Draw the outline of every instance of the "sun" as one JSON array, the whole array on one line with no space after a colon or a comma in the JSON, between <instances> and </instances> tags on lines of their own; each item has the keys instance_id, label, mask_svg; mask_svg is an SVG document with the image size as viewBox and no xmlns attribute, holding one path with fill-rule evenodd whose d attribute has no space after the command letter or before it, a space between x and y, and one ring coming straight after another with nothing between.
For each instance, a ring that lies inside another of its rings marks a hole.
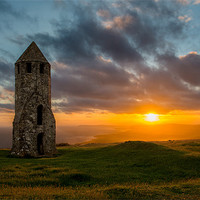
<instances>
[{"instance_id":1,"label":"sun","mask_svg":"<svg viewBox=\"0 0 200 200\"><path fill-rule=\"evenodd\" d=\"M158 115L159 114L149 113L147 114L145 114L145 120L150 122L154 122L159 120Z\"/></svg>"}]
</instances>

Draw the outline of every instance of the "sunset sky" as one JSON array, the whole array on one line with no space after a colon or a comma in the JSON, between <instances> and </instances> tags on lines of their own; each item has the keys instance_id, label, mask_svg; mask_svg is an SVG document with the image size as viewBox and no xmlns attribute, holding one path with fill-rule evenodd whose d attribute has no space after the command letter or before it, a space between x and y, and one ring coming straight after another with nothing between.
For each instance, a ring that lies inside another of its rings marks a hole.
<instances>
[{"instance_id":1,"label":"sunset sky","mask_svg":"<svg viewBox=\"0 0 200 200\"><path fill-rule=\"evenodd\" d=\"M35 41L52 66L52 107L55 114L58 129L63 131L62 127L85 125L115 125L130 126L138 124L200 124L200 0L103 0L99 1L85 0L0 0L0 122L0 127L7 127L11 128L14 115L14 63L32 41ZM156 113L156 120L147 120L147 113Z\"/></svg>"}]
</instances>

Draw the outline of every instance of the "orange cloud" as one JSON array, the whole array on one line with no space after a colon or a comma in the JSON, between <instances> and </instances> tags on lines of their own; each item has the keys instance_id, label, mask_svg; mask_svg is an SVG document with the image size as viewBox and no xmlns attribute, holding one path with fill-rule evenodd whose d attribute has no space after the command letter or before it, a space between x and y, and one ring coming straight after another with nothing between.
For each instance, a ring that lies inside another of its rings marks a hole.
<instances>
[{"instance_id":1,"label":"orange cloud","mask_svg":"<svg viewBox=\"0 0 200 200\"><path fill-rule=\"evenodd\" d=\"M105 10L101 9L97 11L97 15L101 17L109 18L110 16L110 12L107 10Z\"/></svg>"},{"instance_id":2,"label":"orange cloud","mask_svg":"<svg viewBox=\"0 0 200 200\"><path fill-rule=\"evenodd\" d=\"M111 59L108 59L102 56L97 57L102 61L105 62L109 63L112 62Z\"/></svg>"},{"instance_id":3,"label":"orange cloud","mask_svg":"<svg viewBox=\"0 0 200 200\"><path fill-rule=\"evenodd\" d=\"M103 22L103 26L108 29L116 28L120 29L124 29L125 28L129 25L134 21L133 17L129 15L125 15L127 16L120 16L114 17L112 21L105 21Z\"/></svg>"},{"instance_id":4,"label":"orange cloud","mask_svg":"<svg viewBox=\"0 0 200 200\"><path fill-rule=\"evenodd\" d=\"M14 102L14 92L12 91L10 91L6 89L1 86L0 87L0 104L9 104L9 103L13 104Z\"/></svg>"},{"instance_id":5,"label":"orange cloud","mask_svg":"<svg viewBox=\"0 0 200 200\"><path fill-rule=\"evenodd\" d=\"M183 15L185 16L180 16L177 18L181 21L185 21L183 22L187 23L193 19L187 15Z\"/></svg>"},{"instance_id":6,"label":"orange cloud","mask_svg":"<svg viewBox=\"0 0 200 200\"><path fill-rule=\"evenodd\" d=\"M187 5L192 2L191 1L191 0L177 0L177 2L183 5Z\"/></svg>"},{"instance_id":7,"label":"orange cloud","mask_svg":"<svg viewBox=\"0 0 200 200\"><path fill-rule=\"evenodd\" d=\"M57 62L55 61L51 63L51 68L54 70L61 69L65 69L69 67L69 66L61 62Z\"/></svg>"},{"instance_id":8,"label":"orange cloud","mask_svg":"<svg viewBox=\"0 0 200 200\"><path fill-rule=\"evenodd\" d=\"M187 54L182 56L179 56L180 59L186 58L187 56L192 55L197 55L199 54L195 51L192 51Z\"/></svg>"},{"instance_id":9,"label":"orange cloud","mask_svg":"<svg viewBox=\"0 0 200 200\"><path fill-rule=\"evenodd\" d=\"M200 0L196 0L192 3L195 5L200 4Z\"/></svg>"}]
</instances>

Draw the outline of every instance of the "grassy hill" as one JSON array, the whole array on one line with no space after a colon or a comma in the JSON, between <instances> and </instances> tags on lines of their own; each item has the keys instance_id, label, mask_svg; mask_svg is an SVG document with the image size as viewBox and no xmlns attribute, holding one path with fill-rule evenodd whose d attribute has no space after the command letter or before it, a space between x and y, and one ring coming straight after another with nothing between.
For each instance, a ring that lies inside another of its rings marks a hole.
<instances>
[{"instance_id":1,"label":"grassy hill","mask_svg":"<svg viewBox=\"0 0 200 200\"><path fill-rule=\"evenodd\" d=\"M113 145L93 145L60 147L58 150L58 156L54 158L24 159L14 158L9 158L9 150L0 150L0 199L24 198L35 199L124 199L193 199L197 200L200 199L200 141L174 141L154 143L146 142L129 142Z\"/></svg>"}]
</instances>

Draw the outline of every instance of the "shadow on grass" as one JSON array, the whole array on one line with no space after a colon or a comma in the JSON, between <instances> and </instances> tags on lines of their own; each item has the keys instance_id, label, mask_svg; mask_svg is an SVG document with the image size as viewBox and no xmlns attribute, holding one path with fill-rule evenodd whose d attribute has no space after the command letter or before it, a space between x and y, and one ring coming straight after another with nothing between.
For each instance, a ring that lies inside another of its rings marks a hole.
<instances>
[{"instance_id":1,"label":"shadow on grass","mask_svg":"<svg viewBox=\"0 0 200 200\"><path fill-rule=\"evenodd\" d=\"M71 186L86 185L90 185L95 183L96 182L92 176L88 174L80 173L71 173L73 174L69 174L61 175L59 178L59 182L61 186Z\"/></svg>"}]
</instances>

